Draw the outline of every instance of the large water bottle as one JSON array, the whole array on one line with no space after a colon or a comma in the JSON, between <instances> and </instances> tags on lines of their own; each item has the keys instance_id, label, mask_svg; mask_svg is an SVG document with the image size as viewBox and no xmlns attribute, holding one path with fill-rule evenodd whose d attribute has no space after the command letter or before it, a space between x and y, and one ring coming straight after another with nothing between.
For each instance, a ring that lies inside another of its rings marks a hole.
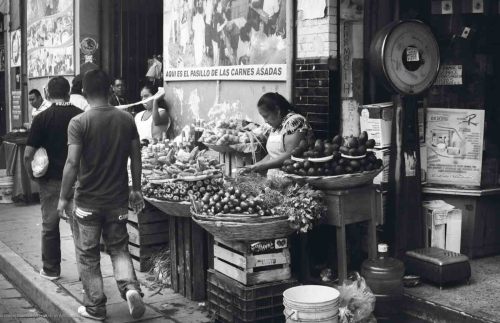
<instances>
[{"instance_id":1,"label":"large water bottle","mask_svg":"<svg viewBox=\"0 0 500 323\"><path fill-rule=\"evenodd\" d=\"M375 316L381 320L390 320L395 318L400 312L400 303L403 293L403 279L405 268L402 262L388 256L388 244L378 244L378 258L365 260L362 265L361 274L365 279L367 284L375 295L376 299Z\"/></svg>"}]
</instances>

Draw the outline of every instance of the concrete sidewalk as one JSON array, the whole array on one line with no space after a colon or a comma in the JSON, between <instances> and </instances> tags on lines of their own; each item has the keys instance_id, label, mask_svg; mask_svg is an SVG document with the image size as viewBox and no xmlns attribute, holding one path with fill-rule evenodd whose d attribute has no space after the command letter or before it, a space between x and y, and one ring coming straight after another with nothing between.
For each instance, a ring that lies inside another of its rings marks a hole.
<instances>
[{"instance_id":1,"label":"concrete sidewalk","mask_svg":"<svg viewBox=\"0 0 500 323\"><path fill-rule=\"evenodd\" d=\"M79 317L76 311L83 299L82 286L78 279L73 240L69 226L66 222L62 221L60 226L61 232L61 248L62 258L61 279L54 282L48 281L39 277L38 273L41 267L41 213L39 204L27 206L17 206L13 204L0 205L0 270L42 310L47 314L50 321L55 322L95 322ZM188 300L166 288L161 289L152 283L152 277L145 273L136 272L145 295L144 300L147 305L146 314L138 321L143 322L180 322L185 323L210 322L207 311L197 303ZM114 279L110 257L102 252L101 267L104 280L105 292L108 299L107 306L107 322L135 322L129 315L126 302L121 299Z\"/></svg>"}]
</instances>

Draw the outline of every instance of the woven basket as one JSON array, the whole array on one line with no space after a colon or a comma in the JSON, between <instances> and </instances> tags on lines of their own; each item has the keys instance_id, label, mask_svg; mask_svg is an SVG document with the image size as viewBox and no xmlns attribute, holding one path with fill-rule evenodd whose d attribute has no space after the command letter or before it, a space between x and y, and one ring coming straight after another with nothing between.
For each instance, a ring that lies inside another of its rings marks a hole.
<instances>
[{"instance_id":1,"label":"woven basket","mask_svg":"<svg viewBox=\"0 0 500 323\"><path fill-rule=\"evenodd\" d=\"M200 214L197 214L191 209L193 220L207 231L216 237L229 241L253 241L286 237L295 231L290 225L288 219L285 217L259 217L258 222L238 222L221 220L217 220L212 217L205 216Z\"/></svg>"},{"instance_id":2,"label":"woven basket","mask_svg":"<svg viewBox=\"0 0 500 323\"><path fill-rule=\"evenodd\" d=\"M190 217L191 213L190 209L191 203L185 201L179 202L160 200L152 198L148 198L144 197L145 200L151 204L164 213L168 215L179 217Z\"/></svg>"},{"instance_id":3,"label":"woven basket","mask_svg":"<svg viewBox=\"0 0 500 323\"><path fill-rule=\"evenodd\" d=\"M303 184L307 183L314 187L318 189L325 190L329 190L344 189L356 187L366 185L372 183L374 178L383 170L383 166L377 170L367 171L359 173L348 174L333 176L324 176L320 177L314 176L315 177L300 176L292 174L286 174L286 176L296 182Z\"/></svg>"}]
</instances>

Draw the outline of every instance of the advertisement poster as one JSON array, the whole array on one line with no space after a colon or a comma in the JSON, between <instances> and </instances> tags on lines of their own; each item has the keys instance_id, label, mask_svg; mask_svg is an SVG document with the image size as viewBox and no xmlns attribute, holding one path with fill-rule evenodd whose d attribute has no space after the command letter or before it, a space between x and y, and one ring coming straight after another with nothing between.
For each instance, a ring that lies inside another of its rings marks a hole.
<instances>
[{"instance_id":1,"label":"advertisement poster","mask_svg":"<svg viewBox=\"0 0 500 323\"><path fill-rule=\"evenodd\" d=\"M196 1L164 0L164 81L201 80L253 80L286 81L286 48L287 44L286 35L286 0L265 1L227 0L202 0Z\"/></svg>"},{"instance_id":2,"label":"advertisement poster","mask_svg":"<svg viewBox=\"0 0 500 323\"><path fill-rule=\"evenodd\" d=\"M21 33L20 29L14 31L10 33L11 47L11 67L17 67L21 66Z\"/></svg>"},{"instance_id":3,"label":"advertisement poster","mask_svg":"<svg viewBox=\"0 0 500 323\"><path fill-rule=\"evenodd\" d=\"M30 78L63 75L69 75L74 73L74 37L73 4L73 0L27 0L28 10L27 16L28 26L27 32L28 62L28 75Z\"/></svg>"},{"instance_id":4,"label":"advertisement poster","mask_svg":"<svg viewBox=\"0 0 500 323\"><path fill-rule=\"evenodd\" d=\"M484 123L484 110L428 108L426 117L427 123L426 135L427 157L427 180L428 184L450 185L464 187L479 187L481 183L481 171L483 147Z\"/></svg>"}]
</instances>

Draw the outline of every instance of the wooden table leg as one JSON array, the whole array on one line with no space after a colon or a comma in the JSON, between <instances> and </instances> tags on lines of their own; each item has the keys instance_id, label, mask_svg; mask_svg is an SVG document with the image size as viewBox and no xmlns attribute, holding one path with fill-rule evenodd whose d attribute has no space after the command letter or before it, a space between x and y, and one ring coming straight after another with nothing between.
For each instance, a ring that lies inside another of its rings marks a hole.
<instances>
[{"instance_id":1,"label":"wooden table leg","mask_svg":"<svg viewBox=\"0 0 500 323\"><path fill-rule=\"evenodd\" d=\"M376 193L374 189L371 194L371 217L370 215L371 220L369 221L368 222L368 253L369 259L375 259L377 256L377 249L376 226Z\"/></svg>"},{"instance_id":2,"label":"wooden table leg","mask_svg":"<svg viewBox=\"0 0 500 323\"><path fill-rule=\"evenodd\" d=\"M341 285L347 277L347 266L346 243L346 234L345 225L341 224L343 225L336 227L337 250L339 281L339 285Z\"/></svg>"}]
</instances>

